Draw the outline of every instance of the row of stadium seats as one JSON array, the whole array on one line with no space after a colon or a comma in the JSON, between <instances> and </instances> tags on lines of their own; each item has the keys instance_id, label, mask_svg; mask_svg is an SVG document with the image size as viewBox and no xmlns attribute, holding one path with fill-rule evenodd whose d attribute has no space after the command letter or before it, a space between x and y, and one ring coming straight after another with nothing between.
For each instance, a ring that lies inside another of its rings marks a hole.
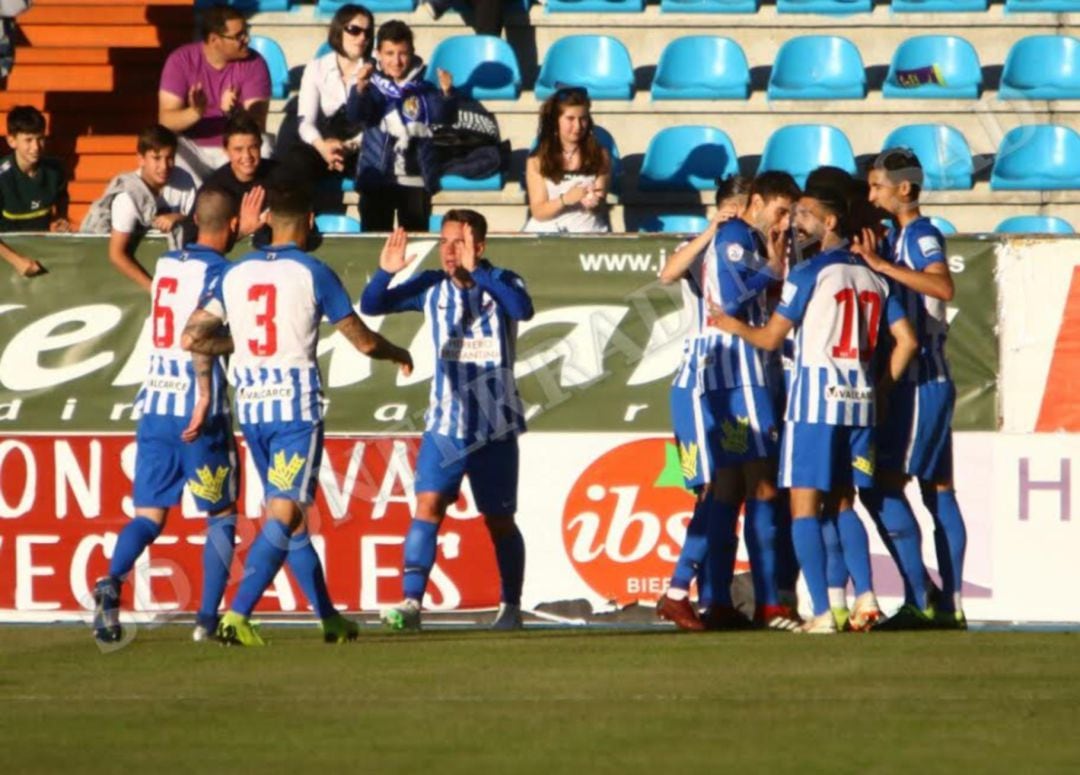
<instances>
[{"instance_id":1,"label":"row of stadium seats","mask_svg":"<svg viewBox=\"0 0 1080 775\"><path fill-rule=\"evenodd\" d=\"M651 89L652 100L747 99L751 88L750 66L740 45L728 37L693 34L670 41L660 55ZM781 46L770 73L767 92L769 99L863 99L867 93L866 68L856 45L844 37L815 35L792 38ZM957 36L927 35L904 40L896 50L881 91L886 98L917 98L978 99L983 87L982 67L973 45ZM585 86L593 99L631 99L635 72L627 49L617 38L603 35L570 35L557 40L546 53L535 88L536 98L545 99L560 85ZM1036 35L1017 40L1006 57L997 98L1005 100L1050 99L1080 99L1080 39L1068 36ZM503 38L480 35L458 35L441 40L431 55L427 78L435 83L437 68L448 70L461 90L476 99L515 100L521 95L522 78L515 52ZM255 35L251 44L269 62L275 98L285 97L289 83L289 66L279 45L270 38Z\"/></svg>"},{"instance_id":2,"label":"row of stadium seats","mask_svg":"<svg viewBox=\"0 0 1080 775\"><path fill-rule=\"evenodd\" d=\"M775 0L778 13L842 15L872 12L874 0ZM660 12L665 13L718 13L748 14L758 13L762 0L660 0ZM644 9L646 0L545 0L546 13L641 13ZM990 0L891 0L890 9L896 13L957 12L987 12ZM1005 0L1005 13L1066 13L1080 11L1080 0ZM264 12L285 11L298 4L292 0L227 0L228 4L243 10ZM414 12L418 0L368 0L365 4L374 14L390 12ZM317 8L321 14L331 14L350 0L317 0ZM506 0L506 4L528 10L531 0ZM196 0L196 7L205 7L221 0Z\"/></svg>"}]
</instances>

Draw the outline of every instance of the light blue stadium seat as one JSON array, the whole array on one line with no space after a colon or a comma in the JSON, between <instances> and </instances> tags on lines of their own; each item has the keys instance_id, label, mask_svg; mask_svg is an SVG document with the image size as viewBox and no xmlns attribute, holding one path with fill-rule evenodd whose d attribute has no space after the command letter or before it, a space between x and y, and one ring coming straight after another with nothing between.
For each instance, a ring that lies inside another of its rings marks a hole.
<instances>
[{"instance_id":1,"label":"light blue stadium seat","mask_svg":"<svg viewBox=\"0 0 1080 775\"><path fill-rule=\"evenodd\" d=\"M633 68L629 53L626 48L618 39L603 35L569 35L559 39L547 50L535 87L535 96L539 99L547 99L559 86L578 86L586 89L590 99L631 99L634 81Z\"/></svg>"},{"instance_id":2,"label":"light blue stadium seat","mask_svg":"<svg viewBox=\"0 0 1080 775\"><path fill-rule=\"evenodd\" d=\"M1044 124L1020 126L1009 131L1002 140L998 150L991 177L991 188L998 190L1055 190L1080 188L1080 135L1069 127Z\"/></svg>"},{"instance_id":3,"label":"light blue stadium seat","mask_svg":"<svg viewBox=\"0 0 1080 775\"><path fill-rule=\"evenodd\" d=\"M228 5L240 11L248 13L263 12L277 12L290 10L291 0L196 0L195 7L199 9L211 7L215 5Z\"/></svg>"},{"instance_id":4,"label":"light blue stadium seat","mask_svg":"<svg viewBox=\"0 0 1080 775\"><path fill-rule=\"evenodd\" d=\"M418 0L365 0L361 3L377 17L382 13L393 12L411 12L415 10ZM318 12L323 15L332 15L342 6L355 0L318 0L317 5Z\"/></svg>"},{"instance_id":5,"label":"light blue stadium seat","mask_svg":"<svg viewBox=\"0 0 1080 775\"><path fill-rule=\"evenodd\" d=\"M895 147L906 147L915 153L923 167L924 175L924 188L928 190L966 190L972 188L974 168L972 153L964 136L953 127L941 124L919 124L900 127L892 132L885 141L883 150Z\"/></svg>"},{"instance_id":6,"label":"light blue stadium seat","mask_svg":"<svg viewBox=\"0 0 1080 775\"><path fill-rule=\"evenodd\" d=\"M1076 232L1067 220L1055 216L1031 215L1009 217L997 225L994 232L1001 233L1026 234L1024 233L1070 235Z\"/></svg>"},{"instance_id":7,"label":"light blue stadium seat","mask_svg":"<svg viewBox=\"0 0 1080 775\"><path fill-rule=\"evenodd\" d=\"M738 173L737 155L729 136L721 130L711 126L678 126L663 129L652 137L646 150L641 168L638 188L644 190L714 190L717 179Z\"/></svg>"},{"instance_id":8,"label":"light blue stadium seat","mask_svg":"<svg viewBox=\"0 0 1080 775\"><path fill-rule=\"evenodd\" d=\"M681 37L670 42L661 53L652 85L651 94L653 100L706 99L747 99L750 89L750 73L745 54L736 42L726 37L703 35Z\"/></svg>"},{"instance_id":9,"label":"light blue stadium seat","mask_svg":"<svg viewBox=\"0 0 1080 775\"><path fill-rule=\"evenodd\" d=\"M359 221L348 216L335 214L321 214L316 216L315 224L316 223L317 230L324 234L354 234L361 233L362 229Z\"/></svg>"},{"instance_id":10,"label":"light blue stadium seat","mask_svg":"<svg viewBox=\"0 0 1080 775\"><path fill-rule=\"evenodd\" d=\"M434 233L440 232L443 220L443 214L432 213L429 217L428 231Z\"/></svg>"},{"instance_id":11,"label":"light blue stadium seat","mask_svg":"<svg viewBox=\"0 0 1080 775\"><path fill-rule=\"evenodd\" d=\"M428 81L438 84L437 70L441 68L451 73L455 87L471 98L482 100L517 100L521 90L521 74L514 51L506 41L498 37L487 35L462 35L445 38L436 47L430 58L425 76Z\"/></svg>"},{"instance_id":12,"label":"light blue stadium seat","mask_svg":"<svg viewBox=\"0 0 1080 775\"><path fill-rule=\"evenodd\" d=\"M848 39L836 36L804 36L791 39L782 45L771 70L768 88L768 99L863 99L866 95L866 82L864 65L857 47Z\"/></svg>"},{"instance_id":13,"label":"light blue stadium seat","mask_svg":"<svg viewBox=\"0 0 1080 775\"><path fill-rule=\"evenodd\" d=\"M504 178L501 171L487 177L474 179L452 174L443 174L440 179L440 186L442 190L451 191L497 191L502 189L504 182Z\"/></svg>"},{"instance_id":14,"label":"light blue stadium seat","mask_svg":"<svg viewBox=\"0 0 1080 775\"><path fill-rule=\"evenodd\" d=\"M1053 35L1035 35L1018 40L1007 54L997 98L1004 100L1053 99L1080 99L1080 40L1074 37Z\"/></svg>"},{"instance_id":15,"label":"light blue stadium seat","mask_svg":"<svg viewBox=\"0 0 1080 775\"><path fill-rule=\"evenodd\" d=\"M737 13L752 14L757 13L760 0L661 0L660 7L661 13Z\"/></svg>"},{"instance_id":16,"label":"light blue stadium seat","mask_svg":"<svg viewBox=\"0 0 1080 775\"><path fill-rule=\"evenodd\" d=\"M793 176L800 187L804 186L808 173L819 166L836 166L854 175L856 171L855 158L849 140L841 130L829 125L802 124L784 126L774 132L767 141L758 167L758 173L775 170L787 172Z\"/></svg>"},{"instance_id":17,"label":"light blue stadium seat","mask_svg":"<svg viewBox=\"0 0 1080 775\"><path fill-rule=\"evenodd\" d=\"M709 221L705 216L684 214L661 214L648 217L639 224L638 232L688 234L700 234L708 227Z\"/></svg>"},{"instance_id":18,"label":"light blue stadium seat","mask_svg":"<svg viewBox=\"0 0 1080 775\"><path fill-rule=\"evenodd\" d=\"M323 41L317 50L315 54L315 58L319 58L329 53L333 50L328 41Z\"/></svg>"},{"instance_id":19,"label":"light blue stadium seat","mask_svg":"<svg viewBox=\"0 0 1080 775\"><path fill-rule=\"evenodd\" d=\"M574 13L578 12L597 13L640 13L644 7L644 0L545 0L545 13Z\"/></svg>"},{"instance_id":20,"label":"light blue stadium seat","mask_svg":"<svg viewBox=\"0 0 1080 775\"><path fill-rule=\"evenodd\" d=\"M1024 13L1073 13L1080 12L1080 0L1005 0L1005 14Z\"/></svg>"},{"instance_id":21,"label":"light blue stadium seat","mask_svg":"<svg viewBox=\"0 0 1080 775\"><path fill-rule=\"evenodd\" d=\"M891 10L895 13L915 13L936 12L940 13L959 12L986 12L988 7L988 0L891 0Z\"/></svg>"},{"instance_id":22,"label":"light blue stadium seat","mask_svg":"<svg viewBox=\"0 0 1080 775\"><path fill-rule=\"evenodd\" d=\"M777 9L779 13L809 13L831 15L848 15L858 13L868 13L872 11L873 0L777 0Z\"/></svg>"},{"instance_id":23,"label":"light blue stadium seat","mask_svg":"<svg viewBox=\"0 0 1080 775\"><path fill-rule=\"evenodd\" d=\"M938 216L929 216L931 223L945 236L951 235L957 233L955 226L948 220Z\"/></svg>"},{"instance_id":24,"label":"light blue stadium seat","mask_svg":"<svg viewBox=\"0 0 1080 775\"><path fill-rule=\"evenodd\" d=\"M982 85L982 71L978 56L974 48L967 40L954 36L927 35L910 38L902 42L895 52L883 86L883 95L887 98L911 98L978 99ZM928 83L907 87L901 85L901 76L904 71L916 70L935 66L944 84Z\"/></svg>"},{"instance_id":25,"label":"light blue stadium seat","mask_svg":"<svg viewBox=\"0 0 1080 775\"><path fill-rule=\"evenodd\" d=\"M274 40L265 36L253 35L250 41L250 48L260 54L266 62L270 74L271 90L271 96L275 99L282 99L287 95L289 87L289 70L285 55L279 44Z\"/></svg>"}]
</instances>

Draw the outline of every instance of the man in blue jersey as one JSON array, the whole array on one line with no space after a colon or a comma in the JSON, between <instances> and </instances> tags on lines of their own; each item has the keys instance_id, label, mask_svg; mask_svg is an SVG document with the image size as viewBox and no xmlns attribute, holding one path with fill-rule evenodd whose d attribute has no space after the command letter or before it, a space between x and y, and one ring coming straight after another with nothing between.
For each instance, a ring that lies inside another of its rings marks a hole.
<instances>
[{"instance_id":1,"label":"man in blue jersey","mask_svg":"<svg viewBox=\"0 0 1080 775\"><path fill-rule=\"evenodd\" d=\"M767 287L783 277L791 208L799 195L797 184L784 172L768 172L757 177L750 186L745 210L718 226L711 238L703 235L673 256L660 275L667 282L691 273L683 300L693 311L694 330L672 388L672 418L687 485L696 489L708 485L710 496L701 499L687 528L687 534L668 590L658 602L657 614L688 630L705 628L687 597L690 583L713 545L723 554L723 567L711 565L720 576L713 584L714 600L707 617L711 627L719 629L739 626L740 619L724 589L730 582L731 539L740 501L746 497L745 538L753 572L756 624L766 627L789 630L797 625L792 612L780 605L777 583L776 550L777 530L775 464L778 429L771 383L780 378L778 365L769 356L740 339L713 327L708 317L711 304L756 326L764 325L767 318Z\"/></svg>"},{"instance_id":2,"label":"man in blue jersey","mask_svg":"<svg viewBox=\"0 0 1080 775\"><path fill-rule=\"evenodd\" d=\"M429 322L436 353L436 371L431 386L431 399L416 467L417 507L404 544L403 602L381 613L382 621L393 630L419 630L422 602L429 574L435 562L439 527L448 507L458 499L461 482L466 474L494 545L501 581L501 603L492 628L519 629L522 625L520 602L524 575L525 546L515 519L519 464L517 436L525 430L524 412L513 375L518 322L532 319L533 306L523 280L512 272L494 266L483 257L487 225L481 213L457 208L444 214L440 238L441 271L430 270L391 289L392 276L407 266L405 232L399 229L389 237L380 257L380 267L362 294L361 309L367 316L409 311L423 312Z\"/></svg>"},{"instance_id":3,"label":"man in blue jersey","mask_svg":"<svg viewBox=\"0 0 1080 775\"><path fill-rule=\"evenodd\" d=\"M413 366L408 353L367 328L353 310L350 298L333 270L298 247L306 244L314 223L310 192L299 186L282 183L270 185L267 196L273 245L251 252L229 267L205 290L201 308L192 315L184 332L184 347L201 353L211 349L215 331L228 322L235 348L229 367L230 382L234 385L238 419L264 486L266 519L246 558L244 578L218 628L218 637L227 642L253 647L265 643L250 623L250 614L288 555L290 567L315 609L328 643L355 639L358 627L337 613L328 594L321 565L308 537L305 510L314 498L322 452L323 404L316 350L320 323L324 316L359 351L375 359L392 360L408 374Z\"/></svg>"},{"instance_id":4,"label":"man in blue jersey","mask_svg":"<svg viewBox=\"0 0 1080 775\"><path fill-rule=\"evenodd\" d=\"M191 355L181 349L180 326L196 308L205 284L218 278L228 263L222 254L231 250L238 228L237 201L225 190L209 187L201 191L194 206L198 240L180 250L167 252L157 262L151 287L152 309L152 345L149 372L135 403L141 413L136 432L137 447L133 488L134 517L122 530L113 549L108 576L98 580L94 590L94 635L100 642L117 642L123 637L118 617L121 585L146 547L156 540L165 525L168 509L179 503L186 483L199 509L209 514L204 557L203 593L193 639L204 640L213 634L232 559L236 517L237 465L222 362L211 355ZM202 414L201 431L188 428L194 413ZM223 340L214 338L209 344L217 348Z\"/></svg>"},{"instance_id":5,"label":"man in blue jersey","mask_svg":"<svg viewBox=\"0 0 1080 775\"><path fill-rule=\"evenodd\" d=\"M893 216L897 228L891 231L880 248L872 232L867 231L854 248L872 268L900 287L906 313L917 330L919 353L898 385L881 433L877 490L861 497L885 529L904 576L907 600L904 607L884 626L899 628L935 626L957 629L967 628L961 600L966 530L953 485L951 426L956 394L945 353L948 328L946 304L955 294L942 235L920 211L918 200L923 180L923 170L916 155L906 148L887 149L876 159L869 175L869 201ZM943 589L935 611L928 598L925 571L922 565L919 529L903 491L910 476L918 478L924 503L933 517L935 546Z\"/></svg>"},{"instance_id":6,"label":"man in blue jersey","mask_svg":"<svg viewBox=\"0 0 1080 775\"><path fill-rule=\"evenodd\" d=\"M768 351L779 348L790 331L795 330L794 360L781 446L780 486L790 488L793 543L812 598L814 617L803 626L803 632L830 633L838 631L829 602L825 550L819 518L836 519L842 551L857 594L850 622L853 629L867 629L881 616L873 593L867 533L854 510L854 486L869 487L873 480L875 404L907 366L917 347L914 332L885 282L845 247L847 208L841 195L827 189L805 193L796 207L795 222L800 242L819 241L821 253L791 270L785 283L780 303L764 327L754 327L716 307L716 326ZM887 370L877 386L872 362L876 343L885 325L895 340Z\"/></svg>"}]
</instances>

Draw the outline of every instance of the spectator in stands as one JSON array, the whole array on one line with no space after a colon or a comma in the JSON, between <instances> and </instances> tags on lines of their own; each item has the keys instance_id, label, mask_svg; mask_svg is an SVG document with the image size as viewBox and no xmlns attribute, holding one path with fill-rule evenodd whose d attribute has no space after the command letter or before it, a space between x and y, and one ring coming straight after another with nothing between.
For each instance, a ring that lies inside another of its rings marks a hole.
<instances>
[{"instance_id":1,"label":"spectator in stands","mask_svg":"<svg viewBox=\"0 0 1080 775\"><path fill-rule=\"evenodd\" d=\"M424 79L425 65L415 56L412 30L403 21L391 20L380 26L377 38L377 73L370 64L361 67L347 103L347 116L350 121L363 121L366 127L362 140L357 172L357 188L361 192L360 211L364 231L392 231L396 212L398 226L410 231L427 231L431 209L431 198L439 184L439 168L432 137L431 125L451 121L456 105L451 74L438 70L438 88Z\"/></svg>"},{"instance_id":2,"label":"spectator in stands","mask_svg":"<svg viewBox=\"0 0 1080 775\"><path fill-rule=\"evenodd\" d=\"M346 102L361 68L370 62L375 35L374 16L363 5L347 4L338 9L329 24L327 42L331 51L311 61L305 68L301 82L297 105L299 143L292 145L283 161L291 167L308 171L313 178L328 172L354 174L363 126L357 122L349 121L346 116Z\"/></svg>"},{"instance_id":3,"label":"spectator in stands","mask_svg":"<svg viewBox=\"0 0 1080 775\"><path fill-rule=\"evenodd\" d=\"M7 143L13 152L0 160L0 232L39 231L69 231L71 227L67 217L68 198L67 177L60 162L44 156L46 123L44 115L33 106L16 106L11 109L7 118ZM37 261L22 255L0 241L0 256L9 263L24 277L31 277L44 272L43 268Z\"/></svg>"},{"instance_id":4,"label":"spectator in stands","mask_svg":"<svg viewBox=\"0 0 1080 775\"><path fill-rule=\"evenodd\" d=\"M224 148L229 161L209 175L203 185L226 190L231 193L240 206L239 237L251 235L263 225L262 214L264 210L265 191L270 178L278 166L274 160L262 158L261 151L263 138L259 126L254 119L243 111L231 117L224 132Z\"/></svg>"},{"instance_id":5,"label":"spectator in stands","mask_svg":"<svg viewBox=\"0 0 1080 775\"><path fill-rule=\"evenodd\" d=\"M133 255L139 238L152 228L169 235L170 249L184 245L190 233L190 217L196 193L196 184L187 172L174 166L178 141L175 133L160 125L154 125L139 133L137 148L138 170L115 177L108 185L102 197L92 203L81 227L82 232L110 234L109 261L124 275L148 291L151 286L151 276Z\"/></svg>"},{"instance_id":6,"label":"spectator in stands","mask_svg":"<svg viewBox=\"0 0 1080 775\"><path fill-rule=\"evenodd\" d=\"M611 160L607 151L599 143L594 132L590 112L591 103L584 88L565 87L559 89L541 105L537 146L526 162L526 178L530 216L524 228L526 232L549 233L559 232L590 233L610 231L606 209L606 197L610 181Z\"/></svg>"},{"instance_id":7,"label":"spectator in stands","mask_svg":"<svg viewBox=\"0 0 1080 775\"><path fill-rule=\"evenodd\" d=\"M465 0L465 4L471 8L472 12L471 26L477 34L500 36L503 28L503 0ZM430 15L433 20L437 20L454 5L454 0L422 0L420 6Z\"/></svg>"},{"instance_id":8,"label":"spectator in stands","mask_svg":"<svg viewBox=\"0 0 1080 775\"><path fill-rule=\"evenodd\" d=\"M200 180L227 161L222 148L222 137L229 115L241 109L252 115L261 129L265 131L271 89L269 71L263 58L248 48L250 34L244 17L232 7L218 6L208 10L201 19L202 43L185 44L170 54L163 68L159 90L159 123L180 135L177 163Z\"/></svg>"}]
</instances>

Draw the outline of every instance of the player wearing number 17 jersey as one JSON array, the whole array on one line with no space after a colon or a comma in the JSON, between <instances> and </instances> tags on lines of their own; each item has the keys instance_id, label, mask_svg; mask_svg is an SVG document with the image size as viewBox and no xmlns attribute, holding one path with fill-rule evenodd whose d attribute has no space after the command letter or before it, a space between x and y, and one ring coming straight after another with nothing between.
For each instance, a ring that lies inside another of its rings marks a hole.
<instances>
[{"instance_id":1,"label":"player wearing number 17 jersey","mask_svg":"<svg viewBox=\"0 0 1080 775\"><path fill-rule=\"evenodd\" d=\"M855 487L873 486L875 413L879 389L886 389L902 374L917 347L914 332L887 283L844 246L847 209L842 196L829 190L807 191L795 210L795 226L801 241L820 240L822 253L792 269L786 281L779 306L764 328L752 328L741 321L720 314L715 325L741 337L756 346L771 350L780 347L789 331L796 331L793 368L781 440L780 487L790 487L793 543L811 595L814 617L803 629L809 632L836 632L836 625L829 606L825 550L819 518L835 519L845 560L857 595L850 622L854 630L870 626L880 615L873 595L868 542L864 527L853 509ZM884 323L895 340L883 383L879 386L872 357Z\"/></svg>"},{"instance_id":2,"label":"player wearing number 17 jersey","mask_svg":"<svg viewBox=\"0 0 1080 775\"><path fill-rule=\"evenodd\" d=\"M353 311L351 300L336 274L328 266L302 250L313 224L310 193L297 185L278 184L268 191L272 246L251 252L229 267L205 291L201 309L190 318L185 333L185 347L203 352L211 332L228 321L235 347L228 376L235 389L238 420L264 485L267 519L247 555L244 577L217 632L223 640L244 645L262 645L263 641L248 621L250 614L286 558L321 620L327 642L355 638L357 626L338 615L328 595L319 559L308 541L305 508L314 498L322 452L323 414L320 374L316 357L320 321L326 317L359 351L373 358L393 360L410 372L410 354L368 329Z\"/></svg>"}]
</instances>

